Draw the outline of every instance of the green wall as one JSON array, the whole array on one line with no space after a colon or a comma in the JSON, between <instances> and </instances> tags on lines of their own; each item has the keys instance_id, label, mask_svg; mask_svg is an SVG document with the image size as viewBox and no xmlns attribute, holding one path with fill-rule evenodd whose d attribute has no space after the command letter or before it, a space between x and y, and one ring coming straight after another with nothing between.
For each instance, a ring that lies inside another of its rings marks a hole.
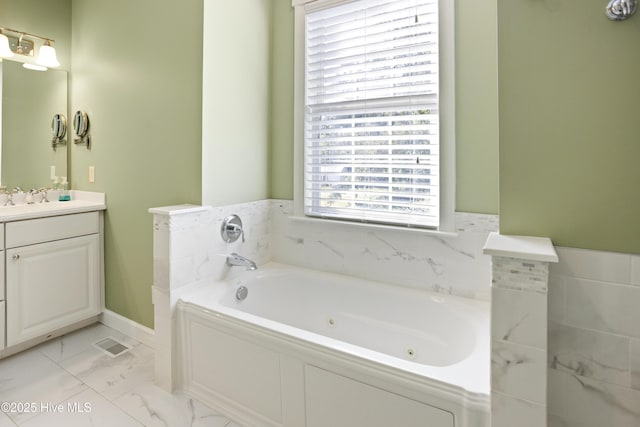
<instances>
[{"instance_id":1,"label":"green wall","mask_svg":"<svg viewBox=\"0 0 640 427\"><path fill-rule=\"evenodd\" d=\"M497 91L496 0L457 0L455 8L456 80L456 210L462 211L497 214L499 206L498 187L498 96ZM272 85L271 196L275 198L293 199L293 33L294 20L290 0L274 0L273 21Z\"/></svg>"},{"instance_id":2,"label":"green wall","mask_svg":"<svg viewBox=\"0 0 640 427\"><path fill-rule=\"evenodd\" d=\"M81 145L71 146L72 189L105 192L107 196L105 235L106 299L107 308L146 326L153 327L153 308L151 302L152 270L152 217L147 211L150 207L184 203L201 203L201 166L202 22L203 0L160 1L154 0L73 0L72 16L73 36L72 48L71 101L72 110L84 109L90 117L91 150ZM95 166L95 183L88 183L88 166Z\"/></svg>"},{"instance_id":3,"label":"green wall","mask_svg":"<svg viewBox=\"0 0 640 427\"><path fill-rule=\"evenodd\" d=\"M270 190L272 198L293 199L293 119L294 89L293 83L294 57L294 15L290 0L273 0L272 65L271 91L272 89L271 103L272 125L271 132L270 173L271 185Z\"/></svg>"},{"instance_id":4,"label":"green wall","mask_svg":"<svg viewBox=\"0 0 640 427\"><path fill-rule=\"evenodd\" d=\"M548 236L556 245L633 253L640 253L640 201L638 187L640 180L640 130L638 126L640 103L638 84L640 76L640 14L624 22L610 22L604 15L605 2L597 0L529 1L498 0L498 16L499 49L500 197L501 233Z\"/></svg>"},{"instance_id":5,"label":"green wall","mask_svg":"<svg viewBox=\"0 0 640 427\"><path fill-rule=\"evenodd\" d=\"M202 99L202 204L217 206L269 198L269 145L271 128L270 95L271 69L270 65L272 0L247 0L219 1L205 0L204 11L204 28Z\"/></svg>"},{"instance_id":6,"label":"green wall","mask_svg":"<svg viewBox=\"0 0 640 427\"><path fill-rule=\"evenodd\" d=\"M456 211L497 214L499 209L498 121L497 24L496 0L456 0L455 6L456 84Z\"/></svg>"}]
</instances>

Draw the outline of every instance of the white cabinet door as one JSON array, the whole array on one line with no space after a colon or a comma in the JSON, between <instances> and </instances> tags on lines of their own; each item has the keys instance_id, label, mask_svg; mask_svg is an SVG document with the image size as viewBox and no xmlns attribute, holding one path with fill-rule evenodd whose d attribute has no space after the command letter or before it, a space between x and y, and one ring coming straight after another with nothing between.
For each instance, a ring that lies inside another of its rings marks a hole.
<instances>
[{"instance_id":1,"label":"white cabinet door","mask_svg":"<svg viewBox=\"0 0 640 427\"><path fill-rule=\"evenodd\" d=\"M99 274L99 234L84 236L10 249L6 251L6 285L7 345L10 346L48 333L54 330L88 318L100 312Z\"/></svg>"}]
</instances>

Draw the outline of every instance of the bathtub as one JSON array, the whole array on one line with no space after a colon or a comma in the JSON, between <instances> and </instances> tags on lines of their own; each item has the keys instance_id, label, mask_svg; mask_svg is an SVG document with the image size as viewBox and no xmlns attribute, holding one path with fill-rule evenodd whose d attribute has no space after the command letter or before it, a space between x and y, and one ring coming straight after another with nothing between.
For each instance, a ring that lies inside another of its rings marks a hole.
<instances>
[{"instance_id":1,"label":"bathtub","mask_svg":"<svg viewBox=\"0 0 640 427\"><path fill-rule=\"evenodd\" d=\"M489 303L277 264L269 263L254 271L241 272L222 282L198 286L182 295L177 303L178 343L177 383L182 390L246 426L327 427L427 426L432 427L488 427L490 406Z\"/></svg>"}]
</instances>

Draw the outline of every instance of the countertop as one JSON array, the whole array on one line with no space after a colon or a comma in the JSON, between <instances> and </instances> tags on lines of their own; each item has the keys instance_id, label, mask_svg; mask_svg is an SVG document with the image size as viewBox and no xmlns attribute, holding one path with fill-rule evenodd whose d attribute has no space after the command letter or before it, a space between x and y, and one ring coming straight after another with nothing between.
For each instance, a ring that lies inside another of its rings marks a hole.
<instances>
[{"instance_id":1,"label":"countertop","mask_svg":"<svg viewBox=\"0 0 640 427\"><path fill-rule=\"evenodd\" d=\"M106 201L104 193L88 192L71 190L71 196L72 200L62 202L58 201L54 201L47 203L21 204L13 206L0 206L0 223L53 216L88 212L106 209Z\"/></svg>"}]
</instances>

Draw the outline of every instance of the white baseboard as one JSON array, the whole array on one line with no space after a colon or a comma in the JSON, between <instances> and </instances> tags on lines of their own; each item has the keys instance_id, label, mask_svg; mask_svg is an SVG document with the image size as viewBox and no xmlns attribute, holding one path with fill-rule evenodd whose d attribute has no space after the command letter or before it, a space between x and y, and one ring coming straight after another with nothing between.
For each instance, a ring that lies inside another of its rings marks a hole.
<instances>
[{"instance_id":1,"label":"white baseboard","mask_svg":"<svg viewBox=\"0 0 640 427\"><path fill-rule=\"evenodd\" d=\"M103 324L120 332L152 348L155 348L155 339L154 330L147 327L109 310L105 309L100 317L99 321Z\"/></svg>"}]
</instances>

